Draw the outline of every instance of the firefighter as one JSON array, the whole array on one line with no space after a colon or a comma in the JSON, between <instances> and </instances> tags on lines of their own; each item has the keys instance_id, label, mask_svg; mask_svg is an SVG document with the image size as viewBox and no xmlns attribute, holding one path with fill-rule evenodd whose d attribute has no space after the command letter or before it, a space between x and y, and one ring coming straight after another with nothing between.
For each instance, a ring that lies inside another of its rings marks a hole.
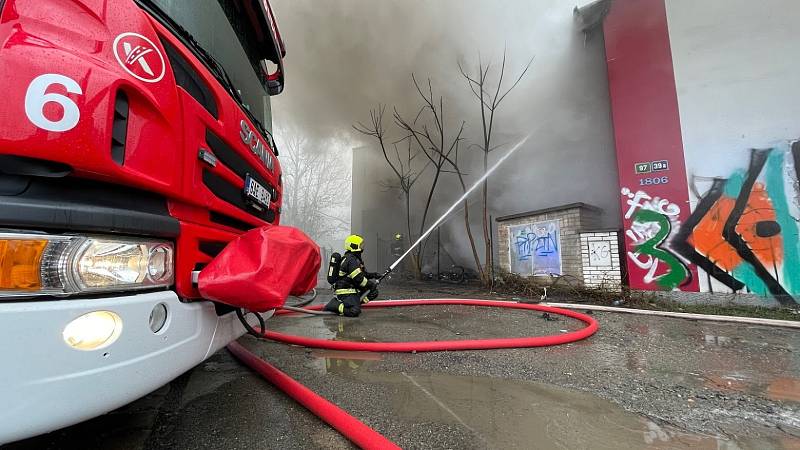
<instances>
[{"instance_id":1,"label":"firefighter","mask_svg":"<svg viewBox=\"0 0 800 450\"><path fill-rule=\"evenodd\" d=\"M366 271L362 259L364 238L358 235L351 235L345 239L345 252L339 265L338 276L334 285L336 297L325 306L325 310L349 317L355 317L360 316L363 293L368 292L367 296L363 298L363 304L378 297L378 289L377 289L379 274Z\"/></svg>"},{"instance_id":2,"label":"firefighter","mask_svg":"<svg viewBox=\"0 0 800 450\"><path fill-rule=\"evenodd\" d=\"M394 239L391 246L391 250L393 258L398 258L402 255L403 251L403 236L400 232L394 235Z\"/></svg>"}]
</instances>

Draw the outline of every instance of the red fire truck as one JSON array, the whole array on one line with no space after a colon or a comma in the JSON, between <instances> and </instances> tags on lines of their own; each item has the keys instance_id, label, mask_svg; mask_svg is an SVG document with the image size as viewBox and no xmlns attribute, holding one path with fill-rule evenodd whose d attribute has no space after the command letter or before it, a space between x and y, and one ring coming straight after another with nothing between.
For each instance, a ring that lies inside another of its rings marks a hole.
<instances>
[{"instance_id":1,"label":"red fire truck","mask_svg":"<svg viewBox=\"0 0 800 450\"><path fill-rule=\"evenodd\" d=\"M282 191L281 170L271 132L270 96L282 92L284 47L267 0L0 0L0 74L5 92L0 107L0 362L3 368L0 389L0 444L67 426L117 408L166 384L245 332L232 307L201 299L193 279L232 239L253 228L279 224Z\"/></svg>"}]
</instances>

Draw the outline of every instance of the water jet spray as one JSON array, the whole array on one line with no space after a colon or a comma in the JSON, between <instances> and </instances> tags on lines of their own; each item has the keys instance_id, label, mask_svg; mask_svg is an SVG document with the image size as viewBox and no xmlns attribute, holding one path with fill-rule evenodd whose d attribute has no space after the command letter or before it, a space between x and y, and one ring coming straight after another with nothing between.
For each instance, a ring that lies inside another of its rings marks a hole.
<instances>
[{"instance_id":1,"label":"water jet spray","mask_svg":"<svg viewBox=\"0 0 800 450\"><path fill-rule=\"evenodd\" d=\"M489 168L470 188L465 191L463 195L452 204L429 228L395 261L388 268L378 279L381 280L394 270L400 262L434 230L442 223L447 216L451 213L482 183L508 158L517 150L532 136L529 134L516 144L504 155Z\"/></svg>"}]
</instances>

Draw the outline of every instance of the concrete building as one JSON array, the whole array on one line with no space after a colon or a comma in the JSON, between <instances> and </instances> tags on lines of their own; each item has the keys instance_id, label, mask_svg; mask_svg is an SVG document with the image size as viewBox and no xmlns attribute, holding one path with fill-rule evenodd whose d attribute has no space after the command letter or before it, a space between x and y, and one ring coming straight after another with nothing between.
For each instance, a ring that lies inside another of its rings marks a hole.
<instances>
[{"instance_id":1,"label":"concrete building","mask_svg":"<svg viewBox=\"0 0 800 450\"><path fill-rule=\"evenodd\" d=\"M364 261L369 270L376 271L383 268L390 263L388 242L395 233L405 233L405 216L399 190L390 188L392 174L381 153L370 147L361 147L353 150L353 165L352 178L353 188L351 214L351 232L361 234L365 239Z\"/></svg>"},{"instance_id":2,"label":"concrete building","mask_svg":"<svg viewBox=\"0 0 800 450\"><path fill-rule=\"evenodd\" d=\"M545 72L537 80L556 87L530 101L542 123L531 123L535 138L491 179L492 213L496 218L576 203L593 205L601 211L591 228L571 231L603 237L616 230L622 244L615 261L633 289L686 293L675 297L738 293L741 300L796 306L800 293L800 244L798 240L800 148L800 69L796 55L800 54L800 1L776 0L765 3L740 0L615 0L599 2L573 12L557 1L541 5L572 44L561 48L560 54L545 53ZM513 236L501 232L496 237L497 263L515 253ZM589 235L568 255L560 255L589 265ZM459 226L446 226L448 245L458 245ZM554 125L573 122L572 129ZM573 271L582 277L587 268ZM463 262L468 252L458 252ZM445 205L449 197L437 200Z\"/></svg>"},{"instance_id":3,"label":"concrete building","mask_svg":"<svg viewBox=\"0 0 800 450\"><path fill-rule=\"evenodd\" d=\"M800 31L794 25L800 14L800 4L792 1L775 1L763 4L746 1L621 0L614 2L604 24L623 224L629 280L632 288L693 292L748 292L785 305L797 305L795 298L800 292L800 257L798 246L798 198L796 164L800 159L794 140L800 135L800 125L795 118L800 108L800 77L795 56L800 49Z\"/></svg>"}]
</instances>

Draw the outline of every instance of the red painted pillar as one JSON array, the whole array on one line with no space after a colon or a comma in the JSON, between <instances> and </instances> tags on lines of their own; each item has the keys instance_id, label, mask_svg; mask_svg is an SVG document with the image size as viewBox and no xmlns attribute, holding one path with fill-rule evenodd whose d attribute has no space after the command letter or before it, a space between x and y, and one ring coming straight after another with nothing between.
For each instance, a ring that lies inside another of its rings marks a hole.
<instances>
[{"instance_id":1,"label":"red painted pillar","mask_svg":"<svg viewBox=\"0 0 800 450\"><path fill-rule=\"evenodd\" d=\"M614 0L604 23L604 29L608 74L620 185L620 196L627 264L630 284L633 289L698 291L697 268L687 263L671 250L669 242L679 225L690 216L689 196L665 4L664 0Z\"/></svg>"}]
</instances>

